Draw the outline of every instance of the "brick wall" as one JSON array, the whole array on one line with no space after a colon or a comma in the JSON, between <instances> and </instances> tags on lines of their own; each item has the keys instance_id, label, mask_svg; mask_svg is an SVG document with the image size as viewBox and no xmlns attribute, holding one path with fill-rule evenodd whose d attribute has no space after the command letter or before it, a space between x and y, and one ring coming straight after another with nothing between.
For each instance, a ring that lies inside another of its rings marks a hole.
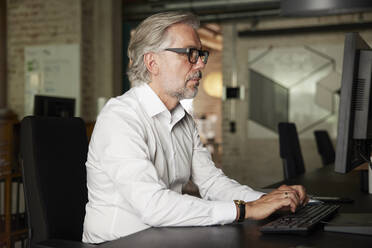
<instances>
[{"instance_id":1,"label":"brick wall","mask_svg":"<svg viewBox=\"0 0 372 248\"><path fill-rule=\"evenodd\" d=\"M81 2L78 0L22 0L14 1L8 0L7 13L7 25L8 29L7 48L7 103L8 107L17 113L19 118L22 118L24 110L24 50L25 46L33 45L52 44L59 44L80 43L81 39Z\"/></svg>"},{"instance_id":2,"label":"brick wall","mask_svg":"<svg viewBox=\"0 0 372 248\"><path fill-rule=\"evenodd\" d=\"M6 27L6 2L1 0L0 5L0 109L6 107L6 83L5 85L6 79Z\"/></svg>"},{"instance_id":3,"label":"brick wall","mask_svg":"<svg viewBox=\"0 0 372 248\"><path fill-rule=\"evenodd\" d=\"M121 93L121 69L122 61L121 48L122 44L121 29L121 0L7 0L7 19L8 23L7 54L7 103L8 107L18 114L19 119L23 118L24 108L24 86L25 82L24 65L24 46L41 45L67 44L76 43L80 45L81 59L79 63L81 71L81 117L87 121L95 120L97 112L97 97L110 97Z\"/></svg>"},{"instance_id":4,"label":"brick wall","mask_svg":"<svg viewBox=\"0 0 372 248\"><path fill-rule=\"evenodd\" d=\"M82 32L81 51L82 56L81 59L81 74L83 86L81 88L81 114L84 119L89 120L95 120L96 109L95 108L96 104L94 98L94 92L96 92L95 85L95 75L93 72L93 68L95 68L96 62L95 58L94 41L95 29L93 28L94 18L94 5L93 1L82 1L82 27L81 34Z\"/></svg>"}]
</instances>

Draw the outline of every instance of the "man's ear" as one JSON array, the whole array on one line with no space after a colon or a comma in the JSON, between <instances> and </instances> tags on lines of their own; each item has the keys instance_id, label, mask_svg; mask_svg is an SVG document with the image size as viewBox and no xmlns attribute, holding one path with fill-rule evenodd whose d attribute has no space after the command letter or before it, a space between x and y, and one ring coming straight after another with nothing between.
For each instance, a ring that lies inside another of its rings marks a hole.
<instances>
[{"instance_id":1,"label":"man's ear","mask_svg":"<svg viewBox=\"0 0 372 248\"><path fill-rule=\"evenodd\" d=\"M157 75L159 70L159 67L158 67L156 54L149 52L144 55L144 63L148 71L152 74Z\"/></svg>"}]
</instances>

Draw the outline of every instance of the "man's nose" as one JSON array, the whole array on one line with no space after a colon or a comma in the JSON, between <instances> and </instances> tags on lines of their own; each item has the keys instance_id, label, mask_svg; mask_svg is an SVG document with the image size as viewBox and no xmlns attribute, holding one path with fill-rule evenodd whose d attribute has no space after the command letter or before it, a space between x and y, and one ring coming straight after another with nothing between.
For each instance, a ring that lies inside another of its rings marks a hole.
<instances>
[{"instance_id":1,"label":"man's nose","mask_svg":"<svg viewBox=\"0 0 372 248\"><path fill-rule=\"evenodd\" d=\"M204 69L204 68L206 65L203 61L201 57L199 57L197 61L198 62L194 64L194 68L197 69Z\"/></svg>"}]
</instances>

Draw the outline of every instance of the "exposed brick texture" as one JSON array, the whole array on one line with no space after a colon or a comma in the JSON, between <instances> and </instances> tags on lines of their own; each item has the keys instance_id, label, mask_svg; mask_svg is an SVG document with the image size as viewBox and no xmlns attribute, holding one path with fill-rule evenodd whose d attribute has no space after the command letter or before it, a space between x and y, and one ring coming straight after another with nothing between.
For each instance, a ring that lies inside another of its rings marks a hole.
<instances>
[{"instance_id":1,"label":"exposed brick texture","mask_svg":"<svg viewBox=\"0 0 372 248\"><path fill-rule=\"evenodd\" d=\"M113 34L111 26L114 20L120 19L120 11L115 10L113 15L113 9L122 5L116 0L65 0L7 0L7 19L8 23L7 54L7 71L8 75L7 88L7 104L9 108L16 112L21 120L24 113L24 86L25 82L24 65L24 50L26 46L41 45L80 44L81 59L79 63L81 71L81 117L87 121L95 120L97 112L97 96L109 97L119 92L114 92L113 88L120 89L120 81L114 82L112 74L120 75L121 55L117 55L114 50L112 38L119 42L114 44L121 46L120 32L118 37ZM111 63L114 53L118 65L114 69ZM102 39L102 27L106 31ZM101 63L103 59L107 63ZM102 71L107 72L103 75Z\"/></svg>"},{"instance_id":2,"label":"exposed brick texture","mask_svg":"<svg viewBox=\"0 0 372 248\"><path fill-rule=\"evenodd\" d=\"M83 1L82 4L82 37L81 54L82 52L81 63L81 73L83 85L81 93L82 101L81 111L81 115L87 120L95 120L96 114L96 103L94 99L95 85L95 75L93 72L96 62L94 54L94 35L95 29L93 28L94 10L94 6L93 1Z\"/></svg>"},{"instance_id":3,"label":"exposed brick texture","mask_svg":"<svg viewBox=\"0 0 372 248\"><path fill-rule=\"evenodd\" d=\"M16 1L8 0L7 17L8 26L7 53L7 73L8 77L7 90L7 105L18 114L19 118L23 117L24 107L24 85L25 81L24 68L24 47L31 45L80 43L80 31L81 21L80 0L32 0Z\"/></svg>"}]
</instances>

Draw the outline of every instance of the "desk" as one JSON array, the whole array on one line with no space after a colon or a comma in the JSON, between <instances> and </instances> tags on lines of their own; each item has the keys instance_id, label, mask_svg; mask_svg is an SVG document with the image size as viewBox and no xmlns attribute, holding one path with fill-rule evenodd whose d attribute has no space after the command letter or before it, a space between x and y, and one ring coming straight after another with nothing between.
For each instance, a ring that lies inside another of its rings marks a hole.
<instances>
[{"instance_id":1,"label":"desk","mask_svg":"<svg viewBox=\"0 0 372 248\"><path fill-rule=\"evenodd\" d=\"M372 236L368 236L327 232L317 230L306 236L295 235L277 234L273 235L261 234L258 229L260 225L268 222L268 220L256 221L248 220L240 224L231 224L223 226L197 227L186 227L152 228L100 245L99 247L108 248L131 247L149 247L153 248L174 247L194 247L192 248L203 247L223 248L230 247L332 247L336 247L340 248L345 247L372 247ZM343 204L340 212L372 212L372 195L367 194L360 191L359 173L353 172L346 175L337 174L333 172L333 166L329 166L310 173L307 173L296 179L280 182L269 187L277 186L283 183L292 184L302 184L306 186L310 194L349 197L354 199L354 203L350 204Z\"/></svg>"},{"instance_id":2,"label":"desk","mask_svg":"<svg viewBox=\"0 0 372 248\"><path fill-rule=\"evenodd\" d=\"M328 166L309 173L306 173L294 179L291 179L276 183L272 185L268 186L268 188L275 188L284 183L289 185L298 184L304 185L309 194L321 196L337 196L346 197L354 199L354 203L350 204L342 204L341 212L348 213L372 213L372 195L369 194L360 190L360 171L352 171L347 174L341 174L334 172L334 166Z\"/></svg>"}]
</instances>

